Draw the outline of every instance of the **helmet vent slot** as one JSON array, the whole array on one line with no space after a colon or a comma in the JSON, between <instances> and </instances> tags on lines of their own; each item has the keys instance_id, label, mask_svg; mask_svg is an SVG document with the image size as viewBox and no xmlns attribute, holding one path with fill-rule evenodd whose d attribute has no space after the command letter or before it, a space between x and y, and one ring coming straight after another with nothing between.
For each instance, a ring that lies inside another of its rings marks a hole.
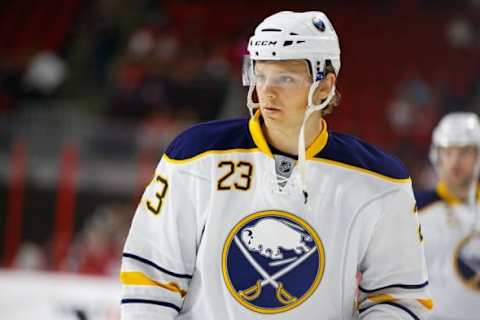
<instances>
[{"instance_id":1,"label":"helmet vent slot","mask_svg":"<svg viewBox=\"0 0 480 320\"><path fill-rule=\"evenodd\" d=\"M263 32L282 32L282 30L281 29L269 28L267 28L265 29L260 30Z\"/></svg>"}]
</instances>

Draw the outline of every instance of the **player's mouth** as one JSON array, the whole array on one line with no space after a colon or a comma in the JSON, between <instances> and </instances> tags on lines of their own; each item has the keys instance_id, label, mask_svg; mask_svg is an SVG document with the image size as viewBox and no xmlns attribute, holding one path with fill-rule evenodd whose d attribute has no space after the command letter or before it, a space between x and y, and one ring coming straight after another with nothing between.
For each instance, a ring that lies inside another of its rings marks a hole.
<instances>
[{"instance_id":1,"label":"player's mouth","mask_svg":"<svg viewBox=\"0 0 480 320\"><path fill-rule=\"evenodd\" d=\"M272 114L281 112L281 109L275 106L269 105L263 107L263 111L267 113Z\"/></svg>"},{"instance_id":2,"label":"player's mouth","mask_svg":"<svg viewBox=\"0 0 480 320\"><path fill-rule=\"evenodd\" d=\"M457 177L462 176L463 174L463 169L459 167L454 167L451 169L452 175L453 175Z\"/></svg>"}]
</instances>

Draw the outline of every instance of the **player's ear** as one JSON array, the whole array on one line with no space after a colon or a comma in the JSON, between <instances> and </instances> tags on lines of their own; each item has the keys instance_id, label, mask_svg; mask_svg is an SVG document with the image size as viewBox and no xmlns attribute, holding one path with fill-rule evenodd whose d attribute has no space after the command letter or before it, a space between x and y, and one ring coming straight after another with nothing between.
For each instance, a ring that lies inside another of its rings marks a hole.
<instances>
[{"instance_id":1,"label":"player's ear","mask_svg":"<svg viewBox=\"0 0 480 320\"><path fill-rule=\"evenodd\" d=\"M322 100L324 100L328 95L332 88L336 83L336 75L333 73L327 73L327 74L321 81L314 94L314 101L312 101L316 104L320 104Z\"/></svg>"}]
</instances>

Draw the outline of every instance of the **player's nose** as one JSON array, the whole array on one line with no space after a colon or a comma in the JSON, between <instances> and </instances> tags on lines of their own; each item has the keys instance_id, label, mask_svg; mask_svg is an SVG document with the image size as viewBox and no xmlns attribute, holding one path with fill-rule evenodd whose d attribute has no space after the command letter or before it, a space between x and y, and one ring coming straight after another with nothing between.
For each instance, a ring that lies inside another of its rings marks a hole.
<instances>
[{"instance_id":1,"label":"player's nose","mask_svg":"<svg viewBox=\"0 0 480 320\"><path fill-rule=\"evenodd\" d=\"M272 83L267 81L261 87L259 91L259 94L265 98L274 99L277 95L277 91L276 93L277 88Z\"/></svg>"}]
</instances>

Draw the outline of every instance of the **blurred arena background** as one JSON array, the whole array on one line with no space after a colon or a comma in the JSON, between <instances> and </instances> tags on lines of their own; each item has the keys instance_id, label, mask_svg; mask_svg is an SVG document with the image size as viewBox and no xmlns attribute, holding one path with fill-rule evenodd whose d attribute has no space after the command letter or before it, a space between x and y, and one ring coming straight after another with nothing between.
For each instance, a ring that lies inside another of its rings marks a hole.
<instances>
[{"instance_id":1,"label":"blurred arena background","mask_svg":"<svg viewBox=\"0 0 480 320\"><path fill-rule=\"evenodd\" d=\"M244 89L241 85L241 63L253 26L266 16L279 10L323 10L329 15L339 35L342 52L342 67L338 82L343 102L327 120L330 130L350 132L393 153L407 164L416 186L429 186L435 181L427 156L432 128L442 115L453 110L480 111L480 0L433 0L241 1L97 0L0 0L0 264L0 319L26 319L118 319L118 270L122 246L137 202L167 144L179 131L195 122L247 115Z\"/></svg>"}]
</instances>

